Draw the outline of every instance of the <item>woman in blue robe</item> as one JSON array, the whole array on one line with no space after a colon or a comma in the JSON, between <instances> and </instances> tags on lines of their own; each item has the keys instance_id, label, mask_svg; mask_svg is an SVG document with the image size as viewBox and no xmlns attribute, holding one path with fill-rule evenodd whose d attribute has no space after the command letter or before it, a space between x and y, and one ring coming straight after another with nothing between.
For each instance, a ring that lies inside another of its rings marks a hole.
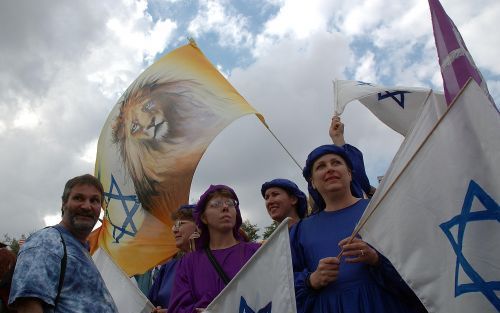
<instances>
[{"instance_id":1,"label":"woman in blue robe","mask_svg":"<svg viewBox=\"0 0 500 313\"><path fill-rule=\"evenodd\" d=\"M352 163L344 149L334 145L325 145L317 148L309 154L303 174L308 182L308 190L319 210L295 225L291 231L291 241L297 309L299 313L312 312L316 313L327 312L345 313L362 312L427 312L421 303L387 259L360 238L356 238L349 243L349 238L368 204L368 200L358 198L352 195Z\"/></svg>"},{"instance_id":2,"label":"woman in blue robe","mask_svg":"<svg viewBox=\"0 0 500 313\"><path fill-rule=\"evenodd\" d=\"M198 237L199 235L194 219L193 212L195 205L182 205L176 212L172 213L171 219L176 223L172 226L172 230L175 240L175 244L179 251L175 257L161 266L158 273L148 294L148 298L155 307L152 313L162 313L167 311L173 287L173 284L179 259L185 254L194 250L194 239Z\"/></svg>"}]
</instances>

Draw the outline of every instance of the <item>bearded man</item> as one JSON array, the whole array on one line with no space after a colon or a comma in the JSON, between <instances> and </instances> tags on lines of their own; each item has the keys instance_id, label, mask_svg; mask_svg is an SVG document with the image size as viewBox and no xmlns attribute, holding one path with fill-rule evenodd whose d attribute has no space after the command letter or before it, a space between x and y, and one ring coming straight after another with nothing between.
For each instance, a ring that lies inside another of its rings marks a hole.
<instances>
[{"instance_id":1,"label":"bearded man","mask_svg":"<svg viewBox=\"0 0 500 313\"><path fill-rule=\"evenodd\" d=\"M63 312L67 313L78 312L117 312L116 306L104 282L89 253L87 238L97 221L99 216L104 195L102 184L94 176L87 174L70 179L66 184L62 197L62 221L57 225L45 228L31 235L20 250L14 273L9 300L9 304L21 313L25 312L50 313Z\"/></svg>"}]
</instances>

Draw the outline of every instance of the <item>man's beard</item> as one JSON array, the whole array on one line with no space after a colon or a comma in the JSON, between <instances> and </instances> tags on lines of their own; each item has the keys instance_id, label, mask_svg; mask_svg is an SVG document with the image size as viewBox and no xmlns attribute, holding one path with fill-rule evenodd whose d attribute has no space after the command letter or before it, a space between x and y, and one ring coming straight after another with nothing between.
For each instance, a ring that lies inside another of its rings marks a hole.
<instances>
[{"instance_id":1,"label":"man's beard","mask_svg":"<svg viewBox=\"0 0 500 313\"><path fill-rule=\"evenodd\" d=\"M85 220L78 220L78 215L83 215L81 214L76 214L67 212L70 214L69 219L70 226L75 230L79 232L86 232L90 233L95 225L97 221L94 216L90 215L86 215L94 220L91 223L90 219L89 221Z\"/></svg>"}]
</instances>

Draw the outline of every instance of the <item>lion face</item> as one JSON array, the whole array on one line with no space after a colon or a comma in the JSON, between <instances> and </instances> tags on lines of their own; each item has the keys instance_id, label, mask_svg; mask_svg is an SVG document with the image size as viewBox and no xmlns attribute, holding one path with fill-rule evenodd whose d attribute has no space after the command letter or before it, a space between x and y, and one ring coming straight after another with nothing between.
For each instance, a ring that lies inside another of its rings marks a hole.
<instances>
[{"instance_id":1,"label":"lion face","mask_svg":"<svg viewBox=\"0 0 500 313\"><path fill-rule=\"evenodd\" d=\"M130 109L125 111L124 121L125 127L124 131L126 137L131 137L136 140L161 140L166 137L169 129L168 124L160 107L152 99L146 98L130 107Z\"/></svg>"},{"instance_id":2,"label":"lion face","mask_svg":"<svg viewBox=\"0 0 500 313\"><path fill-rule=\"evenodd\" d=\"M151 212L156 216L164 216L164 221L169 219L169 210L175 210L181 203L185 203L189 194L189 189L194 170L208 144L216 135L225 122L216 115L207 103L217 104L223 101L205 89L198 83L187 80L162 82L143 80L133 85L126 93L121 101L120 112L115 118L112 128L113 142L118 145L123 163L134 184L136 193L144 209Z\"/></svg>"}]
</instances>

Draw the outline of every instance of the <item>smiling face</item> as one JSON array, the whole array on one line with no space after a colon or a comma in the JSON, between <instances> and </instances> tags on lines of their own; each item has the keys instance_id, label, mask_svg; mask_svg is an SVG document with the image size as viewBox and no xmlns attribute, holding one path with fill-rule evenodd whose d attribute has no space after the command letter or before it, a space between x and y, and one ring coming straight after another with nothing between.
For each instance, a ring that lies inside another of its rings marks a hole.
<instances>
[{"instance_id":1,"label":"smiling face","mask_svg":"<svg viewBox=\"0 0 500 313\"><path fill-rule=\"evenodd\" d=\"M97 221L100 213L102 200L100 191L94 186L86 184L78 184L72 187L67 200L63 204L63 209L62 224L72 233L82 235L77 237L85 237L91 232Z\"/></svg>"},{"instance_id":2,"label":"smiling face","mask_svg":"<svg viewBox=\"0 0 500 313\"><path fill-rule=\"evenodd\" d=\"M342 157L335 154L325 154L319 158L313 163L311 181L314 188L316 188L321 195L331 192L343 191L350 192L350 183L352 179L351 171Z\"/></svg>"},{"instance_id":3,"label":"smiling face","mask_svg":"<svg viewBox=\"0 0 500 313\"><path fill-rule=\"evenodd\" d=\"M287 217L292 217L296 211L295 207L298 201L297 197L288 194L284 189L277 187L271 187L266 190L264 196L265 202L268 213L273 220L280 223Z\"/></svg>"}]
</instances>

